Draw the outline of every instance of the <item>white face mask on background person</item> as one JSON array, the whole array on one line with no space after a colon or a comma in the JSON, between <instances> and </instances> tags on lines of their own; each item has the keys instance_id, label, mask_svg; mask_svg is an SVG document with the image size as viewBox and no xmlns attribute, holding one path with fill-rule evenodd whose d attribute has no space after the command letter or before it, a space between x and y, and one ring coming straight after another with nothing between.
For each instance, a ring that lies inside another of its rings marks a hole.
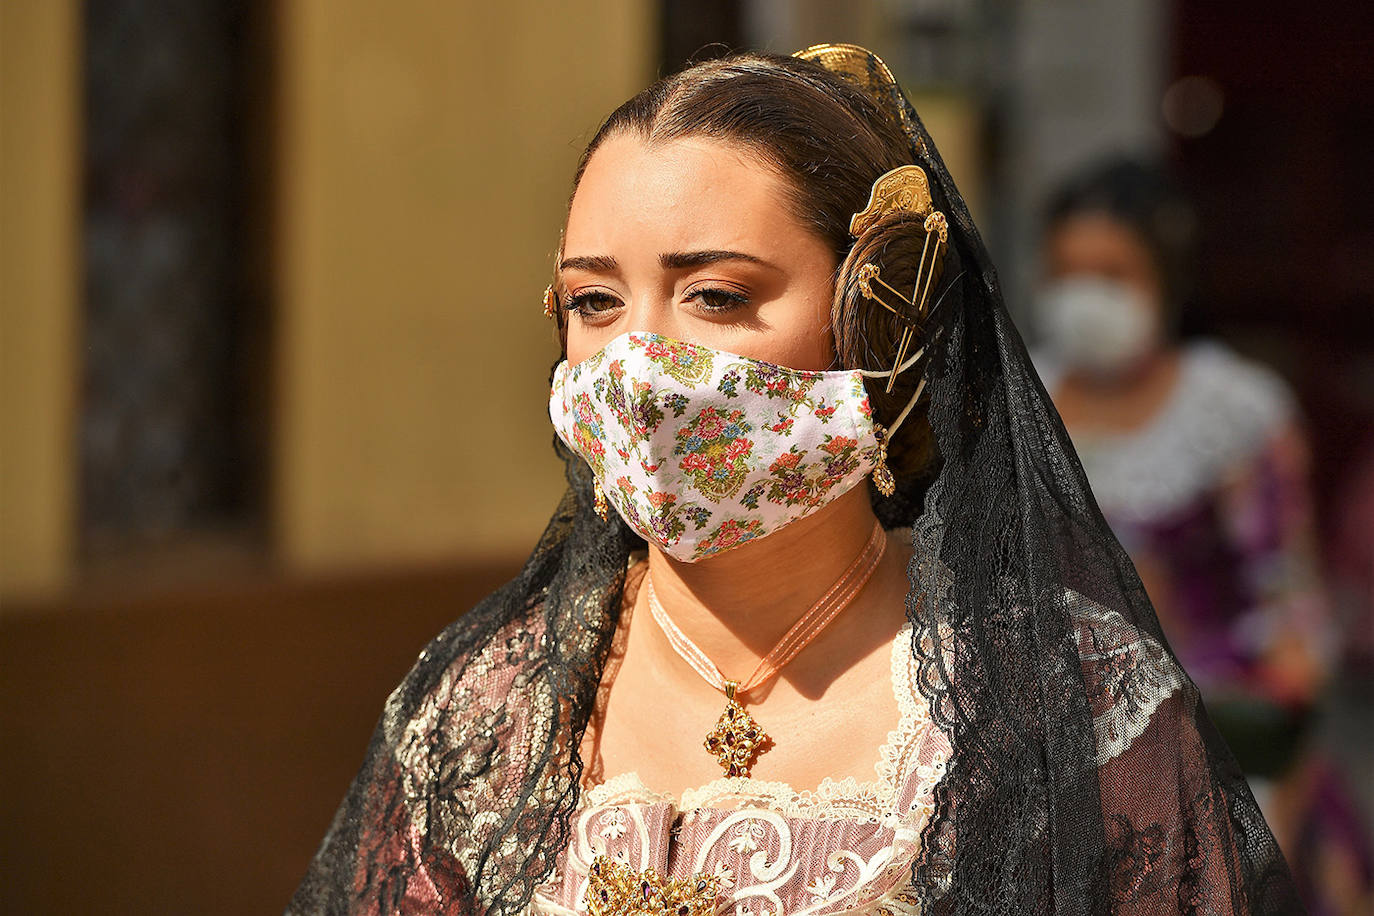
<instances>
[{"instance_id":1,"label":"white face mask on background person","mask_svg":"<svg viewBox=\"0 0 1374 916\"><path fill-rule=\"evenodd\" d=\"M1133 367L1157 345L1161 334L1159 311L1144 292L1131 285L1097 275L1077 274L1056 280L1045 286L1037 296L1036 309L1039 326L1052 353L1069 369L1076 369L1096 375L1115 375Z\"/></svg>"}]
</instances>

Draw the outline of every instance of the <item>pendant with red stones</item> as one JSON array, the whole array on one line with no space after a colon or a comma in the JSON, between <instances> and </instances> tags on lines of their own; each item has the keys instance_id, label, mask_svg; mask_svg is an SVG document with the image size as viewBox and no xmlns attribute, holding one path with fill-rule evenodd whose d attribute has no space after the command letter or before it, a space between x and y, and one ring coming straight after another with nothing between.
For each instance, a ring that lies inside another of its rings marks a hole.
<instances>
[{"instance_id":1,"label":"pendant with red stones","mask_svg":"<svg viewBox=\"0 0 1374 916\"><path fill-rule=\"evenodd\" d=\"M734 682L727 682L727 705L714 727L704 740L704 746L708 752L715 756L727 775L749 777L751 768L761 747L768 741L768 736L754 719L735 698L736 686Z\"/></svg>"}]
</instances>

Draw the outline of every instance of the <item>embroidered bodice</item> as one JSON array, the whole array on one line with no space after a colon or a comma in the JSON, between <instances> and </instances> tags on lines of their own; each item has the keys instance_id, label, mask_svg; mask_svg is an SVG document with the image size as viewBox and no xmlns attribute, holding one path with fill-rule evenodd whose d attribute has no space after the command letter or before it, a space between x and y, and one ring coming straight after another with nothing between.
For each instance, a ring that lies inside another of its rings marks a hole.
<instances>
[{"instance_id":1,"label":"embroidered bodice","mask_svg":"<svg viewBox=\"0 0 1374 916\"><path fill-rule=\"evenodd\" d=\"M641 871L651 868L667 879L706 874L718 877L722 904L716 912L741 916L818 916L844 913L911 912L901 894L920 843L920 834L933 809L933 789L944 772L950 749L945 733L931 723L928 707L916 686L916 662L911 649L912 629L905 623L892 641L891 677L900 717L877 755L874 780L825 778L815 790L797 790L783 782L725 776L676 797L649 789L634 772L624 773L586 791L574 819L572 841L560 861L555 878L537 891L531 912L565 914L582 911L589 870L596 856L606 855Z\"/></svg>"},{"instance_id":2,"label":"embroidered bodice","mask_svg":"<svg viewBox=\"0 0 1374 916\"><path fill-rule=\"evenodd\" d=\"M564 916L584 912L589 870L597 857L607 856L641 873L652 868L662 879L682 880L707 874L718 879L720 916L856 916L860 914L916 914L920 912L906 888L912 865L920 852L921 834L934 810L934 793L953 752L947 735L933 720L917 682L918 664L912 649L912 626L901 626L891 645L891 681L900 716L877 755L874 780L825 778L815 790L800 791L784 782L724 776L676 796L651 790L634 772L623 773L584 791L573 819L572 840L560 856L554 876L536 891L529 912ZM1070 590L1065 599L1078 629L1083 670L1097 738L1097 766L1111 766L1150 725L1158 709L1184 687L1184 676L1160 643L1138 632L1119 615ZM1130 705L1115 700L1127 694L1137 699Z\"/></svg>"}]
</instances>

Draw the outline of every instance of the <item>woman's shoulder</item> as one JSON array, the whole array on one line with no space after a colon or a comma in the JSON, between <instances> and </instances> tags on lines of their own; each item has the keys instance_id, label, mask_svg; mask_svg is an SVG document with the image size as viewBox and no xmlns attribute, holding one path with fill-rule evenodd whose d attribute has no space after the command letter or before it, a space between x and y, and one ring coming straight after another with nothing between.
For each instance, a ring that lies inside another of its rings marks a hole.
<instances>
[{"instance_id":1,"label":"woman's shoulder","mask_svg":"<svg viewBox=\"0 0 1374 916\"><path fill-rule=\"evenodd\" d=\"M1258 437L1263 437L1291 421L1296 413L1296 402L1290 387L1276 371L1260 362L1243 356L1228 345L1217 339L1201 338L1186 343L1181 352L1183 397L1217 419L1223 419L1233 425L1243 424Z\"/></svg>"},{"instance_id":2,"label":"woman's shoulder","mask_svg":"<svg viewBox=\"0 0 1374 916\"><path fill-rule=\"evenodd\" d=\"M382 720L392 747L401 748L417 739L433 740L462 720L470 727L483 717L482 710L506 710L508 699L526 691L546 629L542 613L513 613L484 602L448 625L421 649L408 672L387 698Z\"/></svg>"},{"instance_id":3,"label":"woman's shoulder","mask_svg":"<svg viewBox=\"0 0 1374 916\"><path fill-rule=\"evenodd\" d=\"M1188 679L1164 642L1144 630L1120 611L1108 607L1066 586L1063 597L1072 621L1088 703L1092 711L1097 750L1096 762L1100 766L1121 755L1145 732L1158 709L1175 694L1188 689Z\"/></svg>"}]
</instances>

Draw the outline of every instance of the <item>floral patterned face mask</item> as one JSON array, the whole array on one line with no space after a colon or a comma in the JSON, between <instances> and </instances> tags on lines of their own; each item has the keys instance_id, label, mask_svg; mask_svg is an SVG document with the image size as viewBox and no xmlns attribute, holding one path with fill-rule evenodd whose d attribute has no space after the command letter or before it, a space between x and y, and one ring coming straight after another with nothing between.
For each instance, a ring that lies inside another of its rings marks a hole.
<instances>
[{"instance_id":1,"label":"floral patterned face mask","mask_svg":"<svg viewBox=\"0 0 1374 916\"><path fill-rule=\"evenodd\" d=\"M550 416L560 438L591 465L599 490L634 530L678 560L694 562L766 535L812 513L859 484L871 470L880 486L892 480L884 462L886 433L874 421L862 378L889 372L796 370L645 332L629 332L574 367L563 361L556 369L550 397Z\"/></svg>"}]
</instances>

